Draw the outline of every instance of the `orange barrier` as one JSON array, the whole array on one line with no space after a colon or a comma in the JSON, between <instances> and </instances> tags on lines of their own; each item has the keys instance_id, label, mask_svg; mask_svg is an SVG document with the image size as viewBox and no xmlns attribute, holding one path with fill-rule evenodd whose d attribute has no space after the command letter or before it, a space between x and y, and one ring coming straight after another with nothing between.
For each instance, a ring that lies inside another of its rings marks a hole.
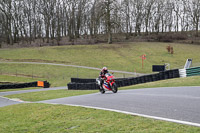
<instances>
[{"instance_id":1,"label":"orange barrier","mask_svg":"<svg viewBox=\"0 0 200 133\"><path fill-rule=\"evenodd\" d=\"M42 81L37 81L37 86L40 87L44 87L44 82Z\"/></svg>"}]
</instances>

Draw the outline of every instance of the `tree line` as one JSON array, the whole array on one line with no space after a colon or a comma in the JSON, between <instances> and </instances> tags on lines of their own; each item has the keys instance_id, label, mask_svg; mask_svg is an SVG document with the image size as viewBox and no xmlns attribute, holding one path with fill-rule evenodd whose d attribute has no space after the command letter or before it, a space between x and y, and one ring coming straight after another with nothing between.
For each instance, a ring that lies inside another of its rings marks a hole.
<instances>
[{"instance_id":1,"label":"tree line","mask_svg":"<svg viewBox=\"0 0 200 133\"><path fill-rule=\"evenodd\" d=\"M175 32L188 31L195 31L197 37L200 25L200 0L0 0L0 43L5 42L11 45L25 39L27 42L31 43L37 39L44 39L48 43L52 39L60 41L62 37L68 37L70 41L83 35L88 35L94 38L100 34L106 34L108 38L108 43L112 43L112 34L117 33L125 33L127 38L131 35L140 36L142 32L146 35L152 33Z\"/></svg>"}]
</instances>

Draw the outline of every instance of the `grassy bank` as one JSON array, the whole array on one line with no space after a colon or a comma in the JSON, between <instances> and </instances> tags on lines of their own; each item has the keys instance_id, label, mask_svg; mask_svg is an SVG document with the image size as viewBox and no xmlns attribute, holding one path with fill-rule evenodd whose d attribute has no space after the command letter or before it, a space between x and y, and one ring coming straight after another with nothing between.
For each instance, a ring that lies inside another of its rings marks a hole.
<instances>
[{"instance_id":1,"label":"grassy bank","mask_svg":"<svg viewBox=\"0 0 200 133\"><path fill-rule=\"evenodd\" d=\"M7 82L18 83L33 82L39 80L37 79L42 80L44 79L41 78L37 78L25 77L21 77L18 75L19 76L14 75L10 76L12 75L8 76L10 75L0 75L0 80L2 83L3 85L4 81L6 83ZM2 67L1 65L0 67Z\"/></svg>"},{"instance_id":2,"label":"grassy bank","mask_svg":"<svg viewBox=\"0 0 200 133\"><path fill-rule=\"evenodd\" d=\"M145 42L141 43L135 42L136 43L116 44L107 45L109 44L91 45L75 45L51 47L28 48L16 49L0 49L0 56L1 60L18 61L28 61L49 62L53 62L58 63L79 65L95 67L100 68L107 65L109 69L129 71L136 71L140 73L152 73L152 65L170 63L171 68L175 68L179 67L184 66L185 62L187 58L192 58L193 62L200 63L200 59L197 53L200 51L200 46L198 45L170 43L149 43ZM167 53L166 46L172 45L174 49L174 54L172 55ZM142 69L141 59L140 56L145 53L147 58L144 62L144 68Z\"/></svg>"},{"instance_id":3,"label":"grassy bank","mask_svg":"<svg viewBox=\"0 0 200 133\"><path fill-rule=\"evenodd\" d=\"M33 78L38 80L42 79L46 80L51 83L51 86L66 86L70 81L72 76L73 77L80 77L84 78L88 77L89 78L93 77L97 77L99 72L98 71L85 69L69 67L57 66L46 65L28 64L6 64L2 63L0 66L0 70L4 73L8 75L16 76L16 78L19 77L25 77L28 79L29 79Z\"/></svg>"},{"instance_id":4,"label":"grassy bank","mask_svg":"<svg viewBox=\"0 0 200 133\"><path fill-rule=\"evenodd\" d=\"M176 68L183 68L184 65L187 58L193 58L193 66L200 66L200 59L198 54L197 54L200 50L200 45L170 43L157 43L137 42L134 43L118 44L79 45L58 46L52 47L23 48L17 49L0 49L0 61L19 61L48 62L77 65L94 67L99 68L106 66L110 69L142 73L152 73L152 65L161 65L165 63L169 63L171 69ZM60 66L43 65L25 64L11 64L1 63L0 68L0 74L8 75L12 76L32 78L39 80L40 79L46 80L50 82L52 86L66 86L70 81L70 77L89 78L96 78L100 72L97 70L93 70L81 68L77 68ZM167 52L166 47L169 45L173 46L174 50L174 54L172 55ZM140 57L142 54L146 54L146 60L144 60L144 68L142 68L142 63ZM127 77L133 75L126 75L115 73L115 77Z\"/></svg>"},{"instance_id":5,"label":"grassy bank","mask_svg":"<svg viewBox=\"0 0 200 133\"><path fill-rule=\"evenodd\" d=\"M195 127L173 123L156 120L150 119L118 113L112 112L93 109L89 109L80 107L73 107L61 105L34 104L21 104L19 105L14 105L0 108L0 132L5 133L16 132L14 133L31 132L41 132L45 133L54 132L75 132L73 133L82 132L86 133L91 132L91 133L102 132L111 133L126 132L149 133L170 133L168 132L175 133L189 133L200 132L200 127Z\"/></svg>"},{"instance_id":6,"label":"grassy bank","mask_svg":"<svg viewBox=\"0 0 200 133\"><path fill-rule=\"evenodd\" d=\"M80 78L97 78L99 74L99 70L93 70L82 68L78 68L62 66L47 65L31 64L11 64L1 63L0 66L0 73L5 74L8 76L3 75L2 78L0 76L0 81L11 81L15 82L19 80L19 81L24 82L34 81L41 80L46 80L51 83L51 86L67 86L67 83L71 82L71 77ZM135 76L133 75L127 74L115 73L114 75L117 77L122 77Z\"/></svg>"}]
</instances>

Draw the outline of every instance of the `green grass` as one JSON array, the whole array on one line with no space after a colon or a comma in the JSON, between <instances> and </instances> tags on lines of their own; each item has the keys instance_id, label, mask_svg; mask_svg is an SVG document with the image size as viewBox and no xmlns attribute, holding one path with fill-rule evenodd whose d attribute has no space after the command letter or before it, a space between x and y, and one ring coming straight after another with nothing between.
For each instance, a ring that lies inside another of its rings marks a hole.
<instances>
[{"instance_id":1,"label":"green grass","mask_svg":"<svg viewBox=\"0 0 200 133\"><path fill-rule=\"evenodd\" d=\"M3 82L19 83L32 82L37 81L38 80L38 78L24 77L20 77L15 75L11 76L7 75L0 75L0 81ZM41 79L39 79L39 80L43 80Z\"/></svg>"},{"instance_id":2,"label":"green grass","mask_svg":"<svg viewBox=\"0 0 200 133\"><path fill-rule=\"evenodd\" d=\"M14 105L0 108L0 133L8 133L12 132L19 133L23 133L27 132L36 133L40 132L45 133L55 132L56 133L67 132L71 132L75 133L80 132L89 133L87 132L94 133L100 132L111 133L127 133L131 132L142 133L195 133L200 132L200 128L191 126L162 121L124 114L113 112L85 108L79 107L73 107L62 105L35 104L22 104L18 105Z\"/></svg>"},{"instance_id":3,"label":"green grass","mask_svg":"<svg viewBox=\"0 0 200 133\"><path fill-rule=\"evenodd\" d=\"M51 86L67 86L67 83L69 83L71 79L71 77L80 77L84 78L89 77L97 77L99 73L98 71L85 69L69 67L57 66L46 65L28 64L6 64L2 63L0 66L0 70L4 72L7 72L8 75L16 75L20 76L20 75L24 76L24 75L29 78L35 77L33 78L38 80L41 79L42 79L46 80L51 83Z\"/></svg>"},{"instance_id":4,"label":"green grass","mask_svg":"<svg viewBox=\"0 0 200 133\"><path fill-rule=\"evenodd\" d=\"M32 101L32 102L36 101L40 101L44 100L53 99L65 97L80 95L89 94L94 93L99 91L97 90L83 90L85 91L81 90L69 90L65 89L67 90L56 90L44 91L36 92L26 93L11 95L6 96L6 97L11 98L18 98L24 101Z\"/></svg>"},{"instance_id":5,"label":"green grass","mask_svg":"<svg viewBox=\"0 0 200 133\"><path fill-rule=\"evenodd\" d=\"M41 78L37 78L25 77L21 77L18 75L19 76L13 75L0 75L0 83L1 81L3 85L5 81L6 84L6 82L13 83L23 83L32 82L40 80L45 80ZM0 67L2 67L1 65Z\"/></svg>"},{"instance_id":6,"label":"green grass","mask_svg":"<svg viewBox=\"0 0 200 133\"><path fill-rule=\"evenodd\" d=\"M14 76L4 75L0 75L0 82L2 82L2 84L7 84L7 82L10 83L19 83L32 82L40 80L44 81L44 79L38 78L25 77L21 77L14 75L16 76L12 75ZM0 89L0 92L13 91L23 90L34 89L39 89L39 87L31 87L29 88L12 89Z\"/></svg>"},{"instance_id":7,"label":"green grass","mask_svg":"<svg viewBox=\"0 0 200 133\"><path fill-rule=\"evenodd\" d=\"M0 74L1 72L8 75L12 75L12 76L2 79L0 77L0 81L7 80L12 81L12 80L8 80L12 77L14 83L19 77L22 82L26 82L32 79L36 81L39 80L46 80L51 83L51 86L67 86L67 83L71 82L71 77L86 78L97 78L99 74L99 71L97 70L92 70L83 68L79 68L60 66L48 65L28 64L11 64L1 63L0 66ZM124 75L124 74L117 73L113 74L117 77L123 77ZM125 74L125 75L125 77L130 76L134 76L132 75ZM24 76L25 77L20 77L20 76ZM27 77L27 81L26 79Z\"/></svg>"},{"instance_id":8,"label":"green grass","mask_svg":"<svg viewBox=\"0 0 200 133\"><path fill-rule=\"evenodd\" d=\"M171 68L175 68L177 67L184 66L185 62L187 58L192 58L193 62L200 63L200 59L198 54L197 54L200 50L200 45L194 45L171 43L170 44L174 49L174 54L172 55L167 53L166 47L170 43L160 43L138 42L133 43L119 44L114 44L108 45L110 44L90 45L72 45L66 46L46 47L32 48L10 49L0 49L0 57L3 61L7 59L10 61L27 61L50 62L54 62L59 63L79 65L95 67L102 68L100 67L106 66L110 69L118 70L131 71L135 71L141 73L150 73L152 70L152 65L170 63ZM141 64L141 60L140 56L143 54L147 54L147 58L144 62L144 69L142 69Z\"/></svg>"},{"instance_id":9,"label":"green grass","mask_svg":"<svg viewBox=\"0 0 200 133\"><path fill-rule=\"evenodd\" d=\"M4 89L0 90L0 92L4 92L15 91L27 90L36 89L41 89L41 87L30 87L28 88L13 89Z\"/></svg>"}]
</instances>

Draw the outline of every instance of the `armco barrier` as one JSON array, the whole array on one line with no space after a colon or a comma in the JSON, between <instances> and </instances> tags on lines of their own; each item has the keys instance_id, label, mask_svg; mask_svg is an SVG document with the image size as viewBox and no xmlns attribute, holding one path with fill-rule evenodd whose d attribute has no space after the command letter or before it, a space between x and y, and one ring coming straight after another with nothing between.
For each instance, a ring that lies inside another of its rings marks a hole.
<instances>
[{"instance_id":1,"label":"armco barrier","mask_svg":"<svg viewBox=\"0 0 200 133\"><path fill-rule=\"evenodd\" d=\"M195 76L200 75L200 67L192 67L194 68L190 68L186 69L186 75L189 76Z\"/></svg>"},{"instance_id":2,"label":"armco barrier","mask_svg":"<svg viewBox=\"0 0 200 133\"><path fill-rule=\"evenodd\" d=\"M118 87L122 87L127 86L138 84L149 82L154 82L154 81L170 79L172 78L176 78L180 77L179 74L179 70L177 69L173 69L175 70L168 70L166 71L153 74L141 76L140 77L136 77L126 78L116 79L116 83ZM99 89L98 85L96 83L96 79L83 79L73 78L70 80L74 82L72 82L68 84L68 89L75 90L90 90Z\"/></svg>"},{"instance_id":3,"label":"armco barrier","mask_svg":"<svg viewBox=\"0 0 200 133\"><path fill-rule=\"evenodd\" d=\"M34 87L38 87L49 88L50 87L50 83L46 81L41 81L39 82L43 82L43 86L38 86L38 81L34 82L26 83L10 84L0 85L0 89L12 89L23 88Z\"/></svg>"},{"instance_id":4,"label":"armco barrier","mask_svg":"<svg viewBox=\"0 0 200 133\"><path fill-rule=\"evenodd\" d=\"M192 76L196 76L200 75L200 67L191 67L193 68L183 69L179 69L179 73L180 77L187 77Z\"/></svg>"}]
</instances>

